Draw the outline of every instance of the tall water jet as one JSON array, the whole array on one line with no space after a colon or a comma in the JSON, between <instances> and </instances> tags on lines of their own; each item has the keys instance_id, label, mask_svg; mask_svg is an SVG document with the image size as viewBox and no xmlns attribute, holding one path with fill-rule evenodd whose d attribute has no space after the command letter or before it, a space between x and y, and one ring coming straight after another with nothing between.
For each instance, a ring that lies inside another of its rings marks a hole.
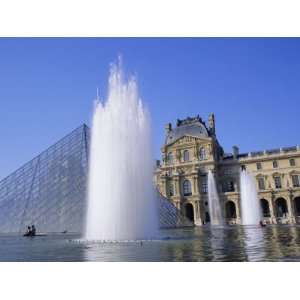
<instances>
[{"instance_id":1,"label":"tall water jet","mask_svg":"<svg viewBox=\"0 0 300 300\"><path fill-rule=\"evenodd\" d=\"M240 175L241 195L241 203L242 225L258 225L261 219L261 211L259 203L255 180L254 177L245 170L242 170Z\"/></svg>"},{"instance_id":2,"label":"tall water jet","mask_svg":"<svg viewBox=\"0 0 300 300\"><path fill-rule=\"evenodd\" d=\"M208 201L209 205L210 221L211 225L223 225L224 221L221 206L219 197L214 176L211 170L209 170L208 175Z\"/></svg>"},{"instance_id":3,"label":"tall water jet","mask_svg":"<svg viewBox=\"0 0 300 300\"><path fill-rule=\"evenodd\" d=\"M158 226L158 214L153 184L153 174L154 162L152 151L150 116L148 112L144 107L140 98L136 81L132 78L125 80L120 63L112 66L110 71L108 95L107 101L103 103L96 101L93 118L89 173L87 214L85 238L89 240L112 241L151 239L157 234Z\"/></svg>"}]
</instances>

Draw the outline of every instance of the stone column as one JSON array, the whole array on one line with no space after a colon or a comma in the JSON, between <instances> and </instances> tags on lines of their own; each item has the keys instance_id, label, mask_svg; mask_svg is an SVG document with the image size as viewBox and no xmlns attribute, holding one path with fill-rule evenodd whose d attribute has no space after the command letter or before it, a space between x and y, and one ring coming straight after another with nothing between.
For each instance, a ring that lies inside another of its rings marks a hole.
<instances>
[{"instance_id":1,"label":"stone column","mask_svg":"<svg viewBox=\"0 0 300 300\"><path fill-rule=\"evenodd\" d=\"M234 201L236 207L236 211L237 223L240 224L241 224L241 214L240 209L241 201L240 196L237 201Z\"/></svg>"},{"instance_id":2,"label":"stone column","mask_svg":"<svg viewBox=\"0 0 300 300\"><path fill-rule=\"evenodd\" d=\"M181 191L180 182L180 178L181 177L178 176L174 177L174 181L175 195L179 197L181 196Z\"/></svg>"},{"instance_id":3,"label":"stone column","mask_svg":"<svg viewBox=\"0 0 300 300\"><path fill-rule=\"evenodd\" d=\"M199 194L199 185L198 181L199 179L198 175L194 175L193 178L194 192L194 194Z\"/></svg>"},{"instance_id":4,"label":"stone column","mask_svg":"<svg viewBox=\"0 0 300 300\"><path fill-rule=\"evenodd\" d=\"M162 189L161 191L164 197L168 197L167 192L167 182L166 177L162 177L161 181L162 185Z\"/></svg>"},{"instance_id":5,"label":"stone column","mask_svg":"<svg viewBox=\"0 0 300 300\"><path fill-rule=\"evenodd\" d=\"M195 190L194 177L193 176L191 177L186 178L190 181L191 184L192 194L193 195L195 195Z\"/></svg>"},{"instance_id":6,"label":"stone column","mask_svg":"<svg viewBox=\"0 0 300 300\"><path fill-rule=\"evenodd\" d=\"M271 222L272 224L276 224L276 218L275 216L273 203L272 196L270 200L268 200L270 215Z\"/></svg>"},{"instance_id":7,"label":"stone column","mask_svg":"<svg viewBox=\"0 0 300 300\"><path fill-rule=\"evenodd\" d=\"M179 181L179 177L177 176L175 176L173 177L174 181L174 196L178 197L179 195L180 197L180 190Z\"/></svg>"},{"instance_id":8,"label":"stone column","mask_svg":"<svg viewBox=\"0 0 300 300\"><path fill-rule=\"evenodd\" d=\"M272 222L273 224L277 224L276 208L275 207L275 196L273 193L271 197L271 201L270 212L272 209L273 213Z\"/></svg>"},{"instance_id":9,"label":"stone column","mask_svg":"<svg viewBox=\"0 0 300 300\"><path fill-rule=\"evenodd\" d=\"M296 223L294 209L293 200L293 196L291 192L287 200L287 203L289 214L290 223L293 224L295 224Z\"/></svg>"}]
</instances>

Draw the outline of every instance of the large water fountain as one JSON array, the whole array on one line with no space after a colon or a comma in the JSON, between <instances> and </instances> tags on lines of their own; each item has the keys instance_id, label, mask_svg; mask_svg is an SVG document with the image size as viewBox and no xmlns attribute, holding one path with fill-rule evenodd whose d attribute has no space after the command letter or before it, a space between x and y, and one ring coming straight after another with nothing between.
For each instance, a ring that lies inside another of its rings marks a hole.
<instances>
[{"instance_id":1,"label":"large water fountain","mask_svg":"<svg viewBox=\"0 0 300 300\"><path fill-rule=\"evenodd\" d=\"M120 64L113 65L110 72L108 98L106 103L96 102L93 119L89 177L87 218L86 225L85 238L89 240L113 241L147 239L151 239L157 234L158 224L156 201L152 182L154 162L152 151L151 138L150 117L139 96L137 84L134 78L125 80Z\"/></svg>"},{"instance_id":2,"label":"large water fountain","mask_svg":"<svg viewBox=\"0 0 300 300\"><path fill-rule=\"evenodd\" d=\"M208 198L210 218L210 224L213 225L223 225L224 223L220 201L218 194L218 193L214 176L211 170L209 170L208 175Z\"/></svg>"},{"instance_id":3,"label":"large water fountain","mask_svg":"<svg viewBox=\"0 0 300 300\"><path fill-rule=\"evenodd\" d=\"M242 225L258 225L261 219L261 211L258 198L255 179L254 179L253 175L249 174L246 170L242 170L240 175L241 195L241 203Z\"/></svg>"}]
</instances>

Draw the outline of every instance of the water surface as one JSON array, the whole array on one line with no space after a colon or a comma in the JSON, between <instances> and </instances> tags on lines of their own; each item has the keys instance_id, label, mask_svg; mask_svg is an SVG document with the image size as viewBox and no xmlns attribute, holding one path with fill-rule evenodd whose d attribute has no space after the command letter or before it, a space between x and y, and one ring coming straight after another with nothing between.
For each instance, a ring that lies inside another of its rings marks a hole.
<instances>
[{"instance_id":1,"label":"water surface","mask_svg":"<svg viewBox=\"0 0 300 300\"><path fill-rule=\"evenodd\" d=\"M273 225L266 228L239 226L213 228L209 227L191 228L171 230L161 230L161 239L153 241L115 243L91 243L81 242L79 235L67 234L53 234L43 237L27 238L17 235L0 234L0 261L67 261L127 261L151 262L194 261L263 261L300 261L300 226L277 226Z\"/></svg>"}]
</instances>

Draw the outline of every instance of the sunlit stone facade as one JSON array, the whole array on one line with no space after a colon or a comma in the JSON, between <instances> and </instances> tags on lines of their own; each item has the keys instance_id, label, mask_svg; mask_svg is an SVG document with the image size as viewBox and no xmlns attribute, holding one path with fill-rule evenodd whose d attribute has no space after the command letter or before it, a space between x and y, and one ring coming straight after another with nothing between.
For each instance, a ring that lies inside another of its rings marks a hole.
<instances>
[{"instance_id":1,"label":"sunlit stone facade","mask_svg":"<svg viewBox=\"0 0 300 300\"><path fill-rule=\"evenodd\" d=\"M216 134L215 117L211 113L207 124L198 116L194 118L188 118L184 120L178 120L175 129L170 123L165 126L165 143L161 149L162 155L162 160L158 162L155 177L157 186L161 194L169 199L177 208L197 225L201 225L209 222L207 187L207 174L210 169L215 176L222 209L227 223L232 224L239 224L241 220L240 199L240 169L244 168L255 176L257 184L257 189L263 217L266 222L274 224L283 223L300 223L300 147L283 148L263 151L240 154L238 147L234 146L231 154L226 154L218 142Z\"/></svg>"}]
</instances>

